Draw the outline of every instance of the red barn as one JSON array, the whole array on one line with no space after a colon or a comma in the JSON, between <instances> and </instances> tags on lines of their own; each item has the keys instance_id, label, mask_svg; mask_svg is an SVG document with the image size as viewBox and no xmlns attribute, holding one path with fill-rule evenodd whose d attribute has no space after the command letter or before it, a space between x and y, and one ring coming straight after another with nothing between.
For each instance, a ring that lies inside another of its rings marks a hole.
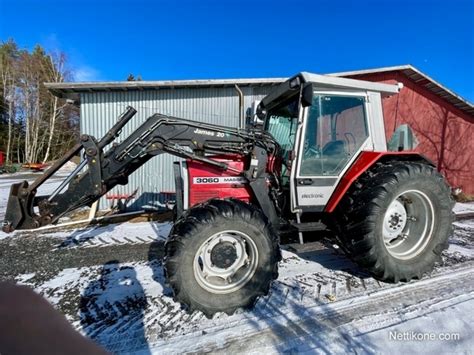
<instances>
[{"instance_id":1,"label":"red barn","mask_svg":"<svg viewBox=\"0 0 474 355\"><path fill-rule=\"evenodd\" d=\"M398 82L403 83L404 87L398 95L384 99L383 104L387 140L391 137L395 129L402 124L409 124L420 143L417 150L436 163L437 167L447 178L451 186L461 188L465 194L474 195L474 105L448 89L411 65L390 67L332 74L333 75L378 82L394 83Z\"/></svg>"}]
</instances>

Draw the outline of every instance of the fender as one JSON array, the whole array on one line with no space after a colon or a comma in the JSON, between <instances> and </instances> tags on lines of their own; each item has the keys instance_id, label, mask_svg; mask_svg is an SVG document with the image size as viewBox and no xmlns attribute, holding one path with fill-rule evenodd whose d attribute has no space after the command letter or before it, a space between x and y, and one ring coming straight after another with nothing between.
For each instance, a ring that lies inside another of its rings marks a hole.
<instances>
[{"instance_id":1,"label":"fender","mask_svg":"<svg viewBox=\"0 0 474 355\"><path fill-rule=\"evenodd\" d=\"M435 165L428 159L418 153L412 151L390 152L384 152L362 151L360 155L347 171L338 184L330 198L324 210L324 212L332 213L336 208L341 199L356 180L359 177L376 163L380 161L398 160L399 161L421 161L433 166Z\"/></svg>"}]
</instances>

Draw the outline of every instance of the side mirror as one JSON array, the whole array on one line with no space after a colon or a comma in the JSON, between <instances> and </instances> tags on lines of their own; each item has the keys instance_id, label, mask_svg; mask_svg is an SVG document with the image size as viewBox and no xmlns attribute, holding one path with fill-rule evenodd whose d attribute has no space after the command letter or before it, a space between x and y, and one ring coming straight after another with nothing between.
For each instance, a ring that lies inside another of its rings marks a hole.
<instances>
[{"instance_id":1,"label":"side mirror","mask_svg":"<svg viewBox=\"0 0 474 355\"><path fill-rule=\"evenodd\" d=\"M303 89L302 96L302 105L303 107L307 107L312 105L313 93L313 87L312 83L307 83Z\"/></svg>"},{"instance_id":2,"label":"side mirror","mask_svg":"<svg viewBox=\"0 0 474 355\"><path fill-rule=\"evenodd\" d=\"M256 115L260 120L264 120L266 117L267 112L263 106L262 104L259 104L256 111Z\"/></svg>"}]
</instances>

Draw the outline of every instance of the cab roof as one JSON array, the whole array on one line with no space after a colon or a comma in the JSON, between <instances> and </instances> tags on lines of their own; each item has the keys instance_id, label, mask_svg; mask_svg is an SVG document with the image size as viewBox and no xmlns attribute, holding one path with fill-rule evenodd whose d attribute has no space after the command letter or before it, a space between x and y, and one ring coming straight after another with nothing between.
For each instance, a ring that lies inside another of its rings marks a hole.
<instances>
[{"instance_id":1,"label":"cab roof","mask_svg":"<svg viewBox=\"0 0 474 355\"><path fill-rule=\"evenodd\" d=\"M396 85L374 82L323 75L305 72L301 72L282 83L263 99L262 102L263 106L267 108L271 102L280 101L290 96L299 91L299 88L306 83L312 83L315 89L330 90L351 90L377 92L384 96L390 96L398 93L403 86L401 83Z\"/></svg>"}]
</instances>

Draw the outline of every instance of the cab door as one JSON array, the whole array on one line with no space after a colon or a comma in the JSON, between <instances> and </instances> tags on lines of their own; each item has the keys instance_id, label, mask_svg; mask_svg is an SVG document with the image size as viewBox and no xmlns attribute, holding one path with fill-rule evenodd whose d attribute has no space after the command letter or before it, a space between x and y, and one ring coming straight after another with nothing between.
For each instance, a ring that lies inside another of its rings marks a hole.
<instances>
[{"instance_id":1,"label":"cab door","mask_svg":"<svg viewBox=\"0 0 474 355\"><path fill-rule=\"evenodd\" d=\"M313 92L312 105L304 109L303 120L298 136L296 148L297 164L291 173L292 207L292 212L317 212L323 210L342 176L362 150L374 150L371 143L367 114L367 96L363 93L347 93Z\"/></svg>"}]
</instances>

